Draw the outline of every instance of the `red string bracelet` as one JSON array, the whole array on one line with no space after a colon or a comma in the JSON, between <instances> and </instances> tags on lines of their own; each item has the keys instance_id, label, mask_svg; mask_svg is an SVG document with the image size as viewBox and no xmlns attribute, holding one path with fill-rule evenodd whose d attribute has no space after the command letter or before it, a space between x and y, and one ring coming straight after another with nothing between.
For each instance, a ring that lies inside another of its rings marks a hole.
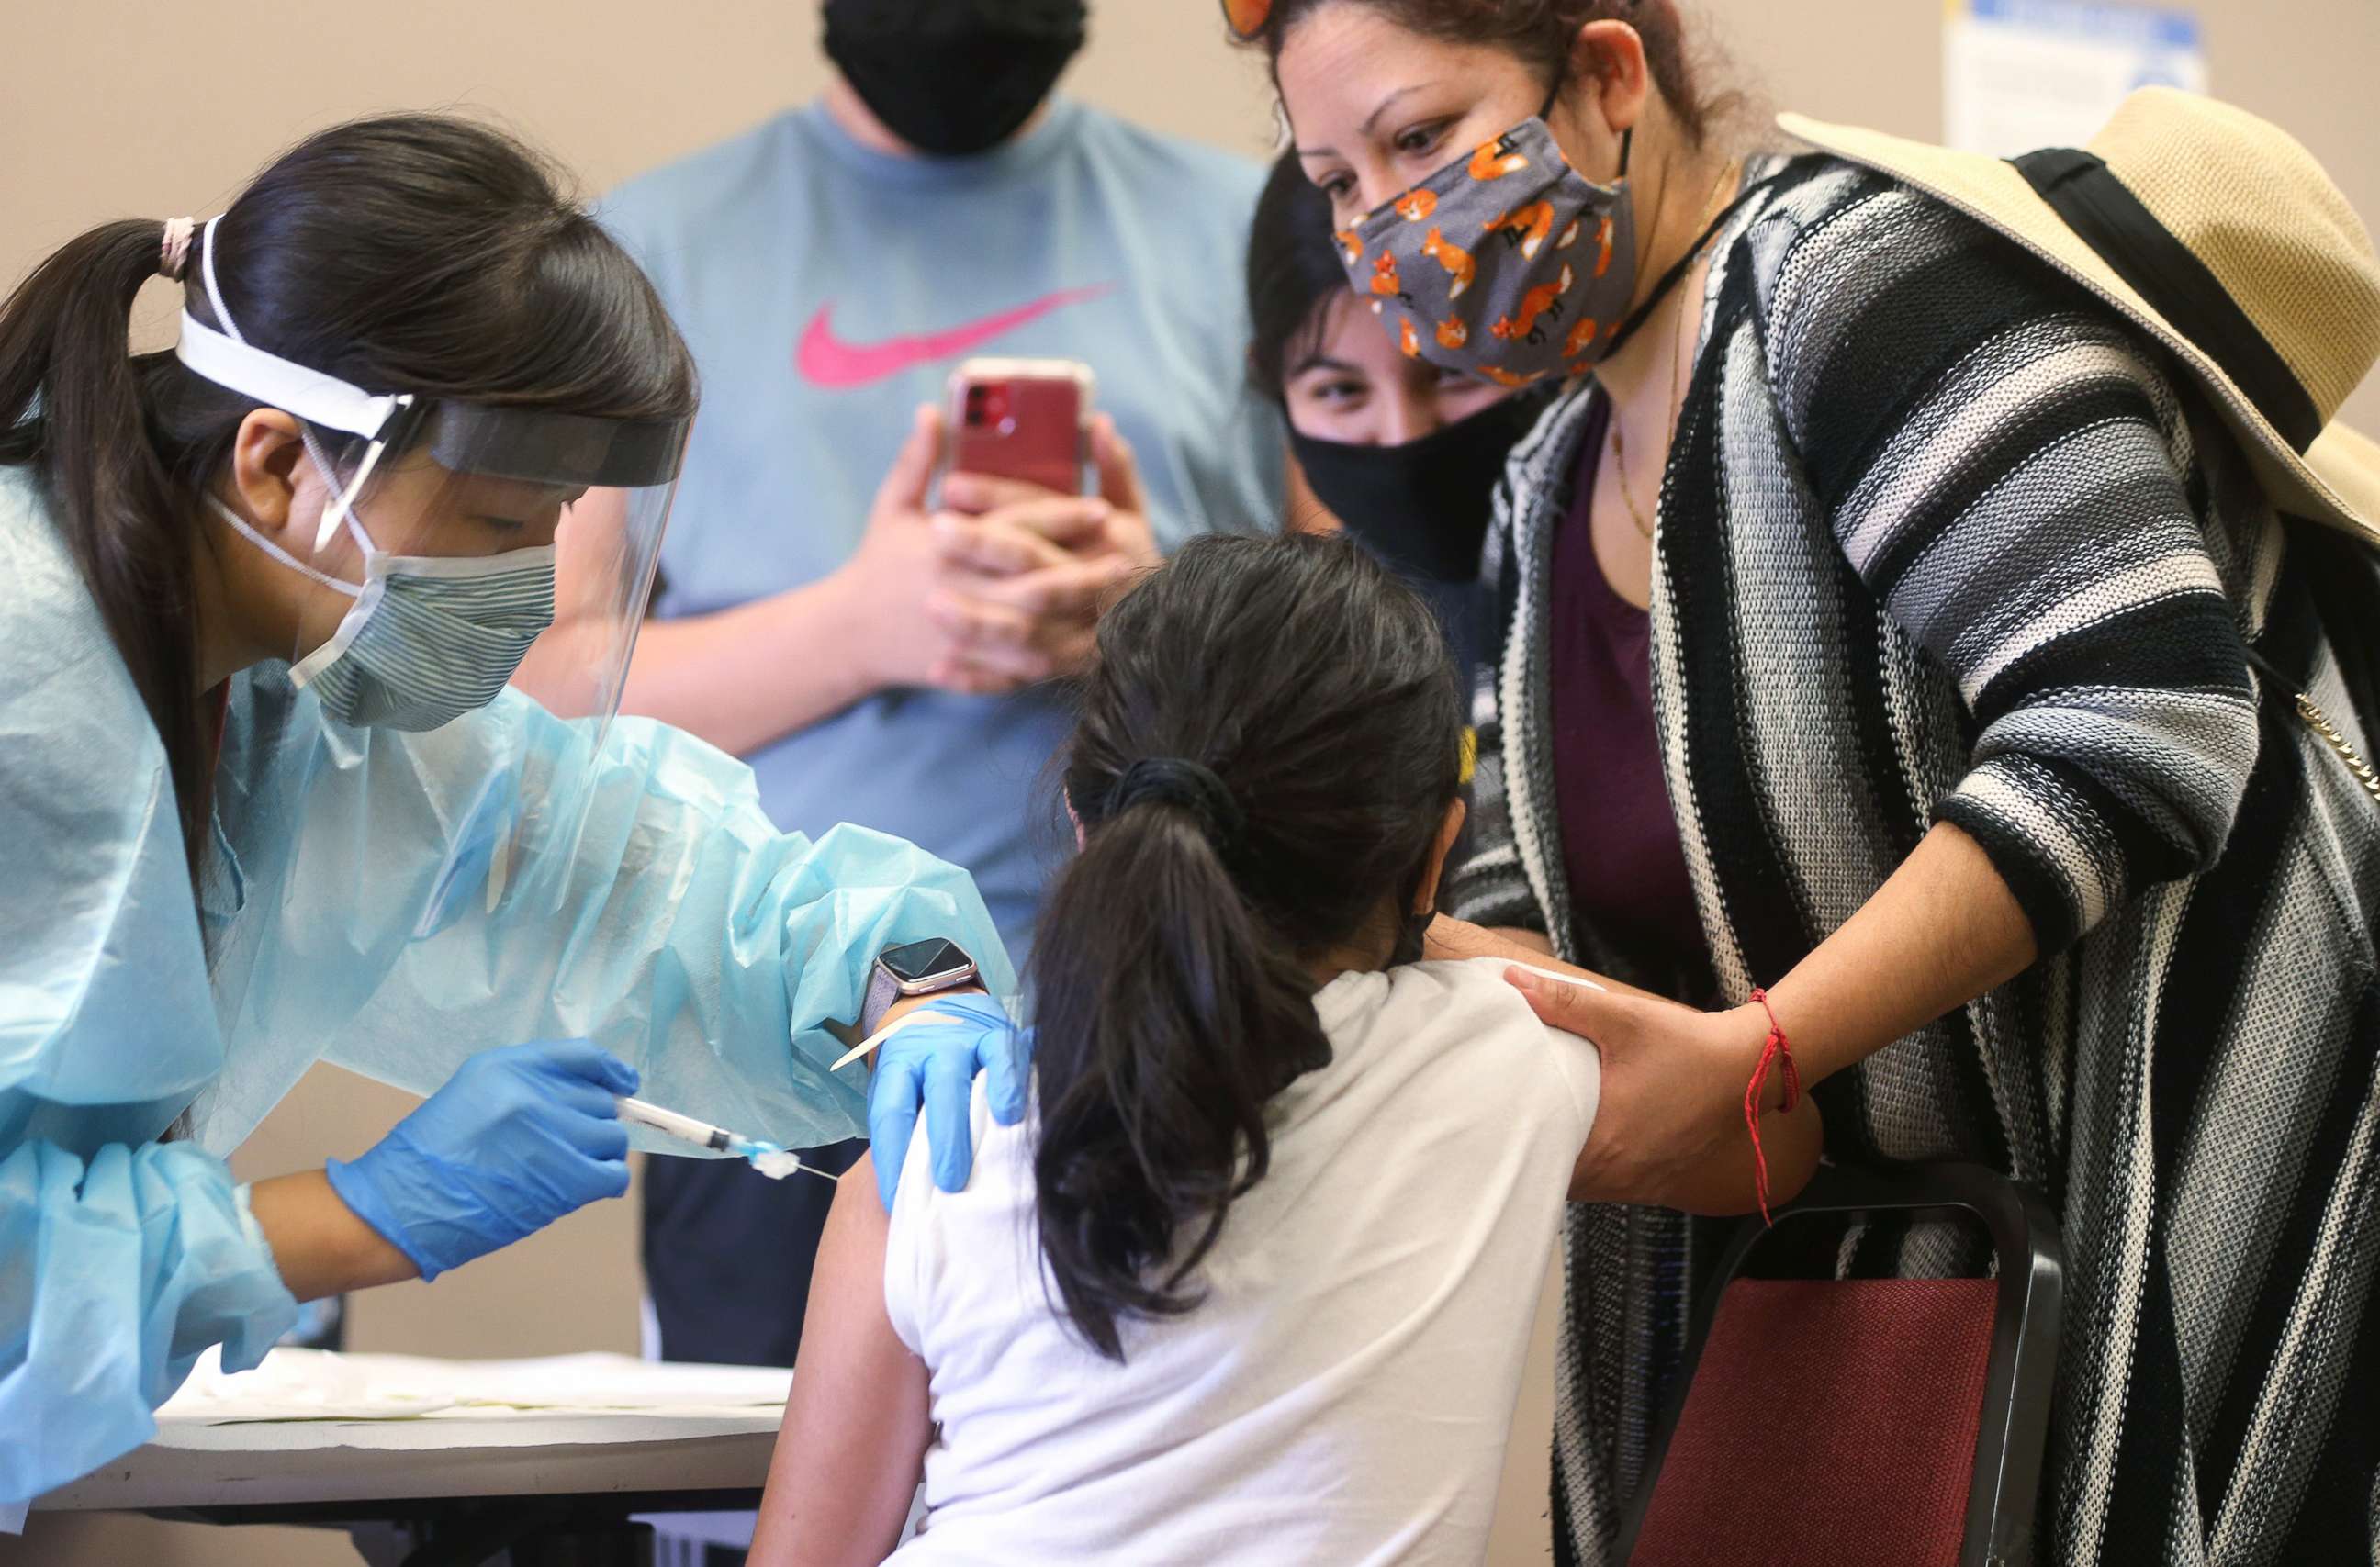
<instances>
[{"instance_id":1,"label":"red string bracelet","mask_svg":"<svg viewBox=\"0 0 2380 1567\"><path fill-rule=\"evenodd\" d=\"M1764 1224L1773 1224L1768 1206L1769 1180L1758 1125L1763 1091L1772 1063L1779 1063L1784 1091L1779 1114L1789 1112L1796 1106L1800 1094L1798 1070L1786 1035L1765 990L1755 987L1750 992L1750 1000L1759 1003L1767 1014L1771 1026L1744 1093L1744 1114L1755 1159L1755 1187Z\"/></svg>"}]
</instances>

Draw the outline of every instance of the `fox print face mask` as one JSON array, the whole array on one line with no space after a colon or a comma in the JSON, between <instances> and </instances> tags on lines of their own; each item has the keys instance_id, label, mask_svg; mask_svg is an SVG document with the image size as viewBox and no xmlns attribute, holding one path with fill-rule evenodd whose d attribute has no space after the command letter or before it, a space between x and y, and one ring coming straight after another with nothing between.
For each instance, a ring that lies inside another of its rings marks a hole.
<instances>
[{"instance_id":1,"label":"fox print face mask","mask_svg":"<svg viewBox=\"0 0 2380 1567\"><path fill-rule=\"evenodd\" d=\"M1532 117L1336 235L1353 287L1367 299L1405 354L1514 388L1593 367L1628 310L1636 282L1633 217L1624 141L1620 179L1608 188L1590 183L1570 167L1541 115Z\"/></svg>"}]
</instances>

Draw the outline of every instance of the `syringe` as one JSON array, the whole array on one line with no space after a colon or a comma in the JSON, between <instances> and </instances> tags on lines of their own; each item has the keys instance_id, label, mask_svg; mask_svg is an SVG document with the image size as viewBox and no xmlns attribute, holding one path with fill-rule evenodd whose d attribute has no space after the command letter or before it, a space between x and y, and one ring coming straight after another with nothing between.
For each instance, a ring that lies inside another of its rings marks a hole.
<instances>
[{"instance_id":1,"label":"syringe","mask_svg":"<svg viewBox=\"0 0 2380 1567\"><path fill-rule=\"evenodd\" d=\"M748 1160L760 1172L773 1181L807 1169L797 1154L776 1144L743 1136L689 1116L631 1097L620 1096L615 1100L621 1121L643 1125L702 1148ZM808 1172L831 1181L838 1178L820 1169Z\"/></svg>"}]
</instances>

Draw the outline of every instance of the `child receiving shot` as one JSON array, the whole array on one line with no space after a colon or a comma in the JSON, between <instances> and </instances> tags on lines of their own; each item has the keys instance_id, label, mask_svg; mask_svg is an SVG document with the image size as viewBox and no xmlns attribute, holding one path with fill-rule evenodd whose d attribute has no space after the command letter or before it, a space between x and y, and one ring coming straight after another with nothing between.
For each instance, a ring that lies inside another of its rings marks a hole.
<instances>
[{"instance_id":1,"label":"child receiving shot","mask_svg":"<svg viewBox=\"0 0 2380 1567\"><path fill-rule=\"evenodd\" d=\"M1082 850L1055 885L1036 945L1035 1111L1017 1127L996 1126L978 1094L974 1179L955 1195L908 1178L887 1216L868 1174L844 1181L827 1227L795 1377L751 1560L768 1564L873 1562L894 1551L922 1475L926 1514L898 1563L1475 1563L1484 1550L1533 1309L1599 1097L1596 1049L1539 1024L1500 961L1416 962L1442 859L1459 826L1463 698L1430 610L1342 539L1200 538L1130 592L1104 621L1062 773ZM1804 1109L1764 1127L1775 1191L1795 1190L1816 1161L1816 1113ZM1750 1162L1714 1171L1675 1200L1708 1211L1752 1207Z\"/></svg>"}]
</instances>

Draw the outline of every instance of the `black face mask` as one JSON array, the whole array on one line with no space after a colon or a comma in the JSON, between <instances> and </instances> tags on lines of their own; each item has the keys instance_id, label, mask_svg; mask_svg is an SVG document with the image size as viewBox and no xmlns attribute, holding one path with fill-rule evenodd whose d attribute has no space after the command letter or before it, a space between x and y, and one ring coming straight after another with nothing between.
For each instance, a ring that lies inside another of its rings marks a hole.
<instances>
[{"instance_id":1,"label":"black face mask","mask_svg":"<svg viewBox=\"0 0 2380 1567\"><path fill-rule=\"evenodd\" d=\"M1508 456L1557 394L1546 387L1516 395L1415 441L1399 445L1363 445L1320 440L1291 431L1291 448L1315 494L1360 541L1409 578L1447 583L1469 583L1476 577L1495 488Z\"/></svg>"},{"instance_id":2,"label":"black face mask","mask_svg":"<svg viewBox=\"0 0 2380 1567\"><path fill-rule=\"evenodd\" d=\"M1038 109L1085 38L1086 7L1082 0L827 0L824 9L824 50L872 113L897 137L924 153L946 157L985 152L1011 137Z\"/></svg>"}]
</instances>

